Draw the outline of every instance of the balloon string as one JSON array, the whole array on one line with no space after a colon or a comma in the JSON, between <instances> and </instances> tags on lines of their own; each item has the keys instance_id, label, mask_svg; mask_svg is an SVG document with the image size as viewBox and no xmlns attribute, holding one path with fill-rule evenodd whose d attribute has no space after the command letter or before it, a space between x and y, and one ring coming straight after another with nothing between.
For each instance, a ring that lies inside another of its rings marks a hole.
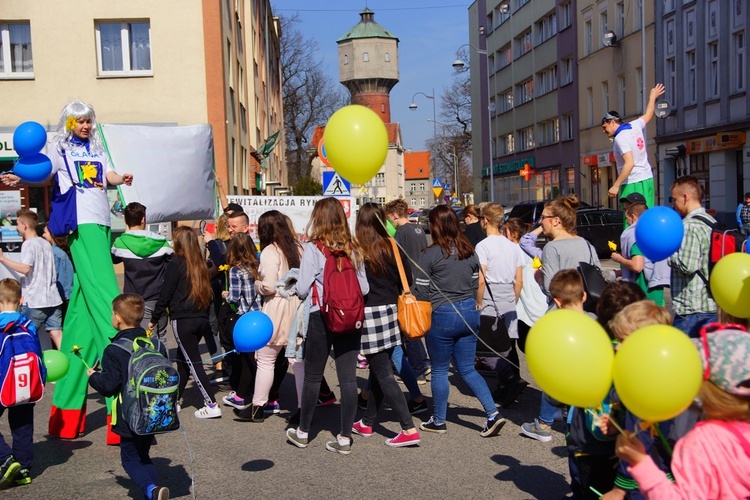
<instances>
[{"instance_id":1,"label":"balloon string","mask_svg":"<svg viewBox=\"0 0 750 500\"><path fill-rule=\"evenodd\" d=\"M662 432L659 426L655 424L653 424L659 437L667 452L671 457L673 454L673 450L666 438Z\"/></svg>"},{"instance_id":2,"label":"balloon string","mask_svg":"<svg viewBox=\"0 0 750 500\"><path fill-rule=\"evenodd\" d=\"M228 352L211 357L207 360L202 360L199 362L194 362L185 360L173 359L169 359L169 361L182 363L195 365L200 364L208 364L213 361L222 359L232 353L243 354L235 349Z\"/></svg>"},{"instance_id":3,"label":"balloon string","mask_svg":"<svg viewBox=\"0 0 750 500\"><path fill-rule=\"evenodd\" d=\"M611 418L607 421L612 424L618 432L624 434L622 435L627 435L627 432L612 418ZM588 408L585 410L595 418L599 418L599 417L592 409Z\"/></svg>"}]
</instances>

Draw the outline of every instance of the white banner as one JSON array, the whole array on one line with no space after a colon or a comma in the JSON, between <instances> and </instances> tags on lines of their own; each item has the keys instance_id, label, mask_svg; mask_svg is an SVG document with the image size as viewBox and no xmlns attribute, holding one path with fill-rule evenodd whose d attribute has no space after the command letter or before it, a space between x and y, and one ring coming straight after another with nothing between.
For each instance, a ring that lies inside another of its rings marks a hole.
<instances>
[{"instance_id":1,"label":"white banner","mask_svg":"<svg viewBox=\"0 0 750 500\"><path fill-rule=\"evenodd\" d=\"M300 238L304 240L304 234L311 217L312 211L316 202L324 196L227 196L228 203L238 203L248 216L250 225L250 233L254 241L258 244L257 229L257 220L264 213L271 210L276 210L290 217ZM336 199L341 202L349 222L350 229L353 235L356 218L356 206L354 198L337 197Z\"/></svg>"},{"instance_id":2,"label":"white banner","mask_svg":"<svg viewBox=\"0 0 750 500\"><path fill-rule=\"evenodd\" d=\"M130 173L134 175L133 186L121 186L125 204L137 201L147 207L147 223L186 220L213 219L216 215L215 185L213 167L213 145L210 125L199 125L176 127L139 126L101 124L112 161L113 167L119 174Z\"/></svg>"}]
</instances>

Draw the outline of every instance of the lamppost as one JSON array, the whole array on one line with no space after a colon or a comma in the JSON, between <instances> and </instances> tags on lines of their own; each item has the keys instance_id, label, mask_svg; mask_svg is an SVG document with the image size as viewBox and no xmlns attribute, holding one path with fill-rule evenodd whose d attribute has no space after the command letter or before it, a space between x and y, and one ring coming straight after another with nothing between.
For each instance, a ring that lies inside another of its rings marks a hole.
<instances>
[{"instance_id":1,"label":"lamppost","mask_svg":"<svg viewBox=\"0 0 750 500\"><path fill-rule=\"evenodd\" d=\"M458 157L456 153L455 142L454 143L454 154L446 150L444 152L452 157L454 161L453 166L453 170L455 191L459 200L462 200L463 197L460 190L459 165L459 161ZM442 122L437 121L428 119L428 121L432 121L434 125L435 124L440 124L443 128L443 143L447 137L445 131L448 125Z\"/></svg>"},{"instance_id":2,"label":"lamppost","mask_svg":"<svg viewBox=\"0 0 750 500\"><path fill-rule=\"evenodd\" d=\"M435 140L437 136L436 131L436 105L435 92L433 87L432 95L428 95L423 92L417 92L413 94L409 108L410 110L414 111L418 109L418 105L414 102L414 98L418 95L421 95L428 99L432 100L433 114L433 139ZM434 174L434 160L433 162L433 176Z\"/></svg>"},{"instance_id":3,"label":"lamppost","mask_svg":"<svg viewBox=\"0 0 750 500\"><path fill-rule=\"evenodd\" d=\"M487 101L488 132L489 144L488 142L489 156L490 182L490 202L494 203L495 199L494 194L495 189L494 182L494 169L493 160L491 119L492 121L490 99L490 77L488 53L486 49L480 49L473 45L468 43L459 47L456 52L458 57L458 52L464 47L468 46L475 50L477 54L485 56L485 62L487 77ZM464 61L458 58L452 64L454 69L458 70L462 69L465 65Z\"/></svg>"}]
</instances>

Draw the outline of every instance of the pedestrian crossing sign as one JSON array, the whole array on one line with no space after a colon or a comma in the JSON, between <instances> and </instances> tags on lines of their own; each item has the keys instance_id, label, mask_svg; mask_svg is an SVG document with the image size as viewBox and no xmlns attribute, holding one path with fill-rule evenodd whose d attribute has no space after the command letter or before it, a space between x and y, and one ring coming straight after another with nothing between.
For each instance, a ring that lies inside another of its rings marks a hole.
<instances>
[{"instance_id":1,"label":"pedestrian crossing sign","mask_svg":"<svg viewBox=\"0 0 750 500\"><path fill-rule=\"evenodd\" d=\"M323 196L347 197L351 196L351 188L350 183L341 177L338 173L332 171L330 172L323 172L323 181L324 189Z\"/></svg>"},{"instance_id":2,"label":"pedestrian crossing sign","mask_svg":"<svg viewBox=\"0 0 750 500\"><path fill-rule=\"evenodd\" d=\"M441 188L442 190L443 184L443 180L441 179L436 178L433 180L432 187L435 188Z\"/></svg>"}]
</instances>

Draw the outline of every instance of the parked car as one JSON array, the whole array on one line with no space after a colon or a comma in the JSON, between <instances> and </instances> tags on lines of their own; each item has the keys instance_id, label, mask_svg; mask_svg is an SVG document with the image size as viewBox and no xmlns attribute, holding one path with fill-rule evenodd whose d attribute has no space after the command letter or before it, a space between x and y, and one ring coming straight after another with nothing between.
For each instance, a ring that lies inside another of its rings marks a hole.
<instances>
[{"instance_id":1,"label":"parked car","mask_svg":"<svg viewBox=\"0 0 750 500\"><path fill-rule=\"evenodd\" d=\"M430 233L428 219L429 213L433 207L429 207L431 208L426 208L421 210L418 219L418 223L428 235Z\"/></svg>"},{"instance_id":2,"label":"parked car","mask_svg":"<svg viewBox=\"0 0 750 500\"><path fill-rule=\"evenodd\" d=\"M408 215L408 218L409 222L414 223L418 223L419 217L421 211L419 210L415 210Z\"/></svg>"},{"instance_id":3,"label":"parked car","mask_svg":"<svg viewBox=\"0 0 750 500\"><path fill-rule=\"evenodd\" d=\"M576 231L578 235L587 240L595 249L600 257L607 258L612 254L607 242L612 241L619 246L621 234L623 230L623 212L607 208L596 208L582 202L577 211ZM529 225L536 225L546 202L526 202L515 205L506 218L518 217ZM537 246L543 248L547 241L546 237L542 233L537 240Z\"/></svg>"}]
</instances>

